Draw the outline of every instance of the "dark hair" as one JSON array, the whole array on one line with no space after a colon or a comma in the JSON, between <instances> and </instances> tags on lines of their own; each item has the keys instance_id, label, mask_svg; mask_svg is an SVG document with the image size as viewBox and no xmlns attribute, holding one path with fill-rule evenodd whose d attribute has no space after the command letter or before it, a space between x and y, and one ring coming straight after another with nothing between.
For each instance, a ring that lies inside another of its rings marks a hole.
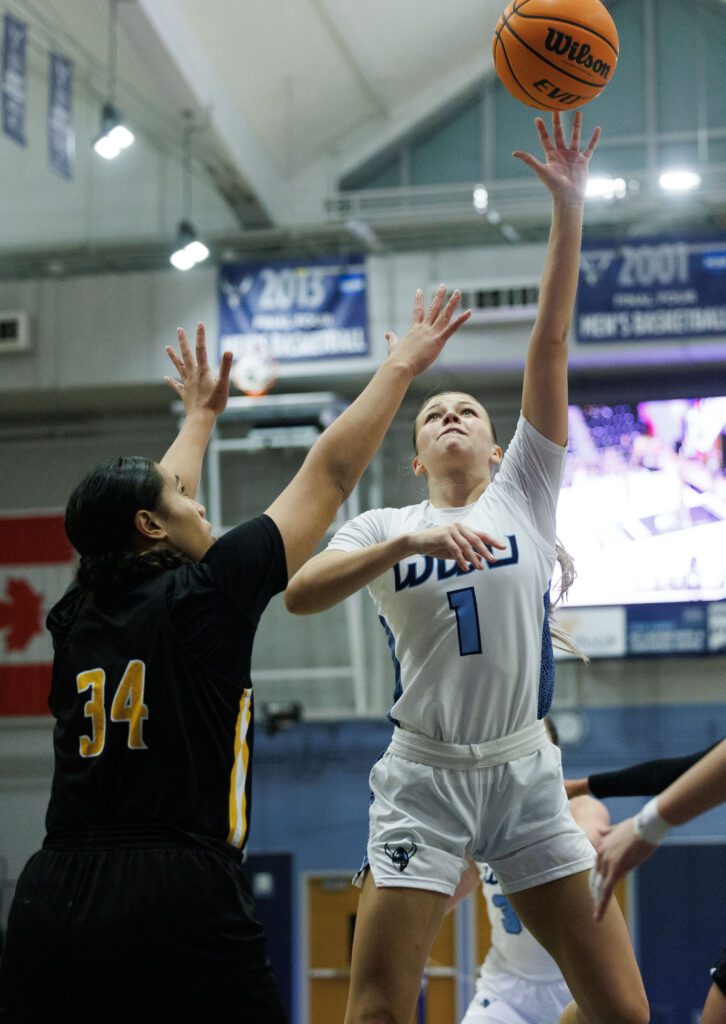
<instances>
[{"instance_id":1,"label":"dark hair","mask_svg":"<svg viewBox=\"0 0 726 1024\"><path fill-rule=\"evenodd\" d=\"M139 553L133 549L134 518L137 511L144 508L152 511L158 508L163 487L163 479L155 463L149 458L134 456L118 458L96 467L76 486L67 504L65 515L65 528L70 541L81 557L77 577L80 585L95 592L126 589L153 575L187 561L187 557L166 548Z\"/></svg>"},{"instance_id":2,"label":"dark hair","mask_svg":"<svg viewBox=\"0 0 726 1024\"><path fill-rule=\"evenodd\" d=\"M443 391L436 391L427 396L420 405L413 422L413 438L412 440L414 453L418 455L417 442L417 424L418 418L425 406L435 398L445 395L459 392L450 389ZM490 427L492 438L495 444L498 444L496 430L491 416L488 410L484 409L487 415ZM467 392L461 392L474 400L481 406L480 402Z\"/></svg>"}]
</instances>

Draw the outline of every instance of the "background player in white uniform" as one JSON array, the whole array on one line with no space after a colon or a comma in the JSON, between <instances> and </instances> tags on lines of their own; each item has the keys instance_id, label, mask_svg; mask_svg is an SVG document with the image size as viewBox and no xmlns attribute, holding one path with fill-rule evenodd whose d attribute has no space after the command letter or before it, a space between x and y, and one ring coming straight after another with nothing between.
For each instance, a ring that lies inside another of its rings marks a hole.
<instances>
[{"instance_id":1,"label":"background player in white uniform","mask_svg":"<svg viewBox=\"0 0 726 1024\"><path fill-rule=\"evenodd\" d=\"M519 920L491 867L485 864L477 865L471 860L450 903L451 910L481 883L491 930L491 945L479 974L476 993L469 1006L461 1024L556 1024L572 998L569 990L556 963ZM587 796L581 796L570 800L570 808L574 818L595 846L609 823L609 813L602 803ZM551 741L556 744L557 739L552 722L547 718L545 724Z\"/></svg>"},{"instance_id":2,"label":"background player in white uniform","mask_svg":"<svg viewBox=\"0 0 726 1024\"><path fill-rule=\"evenodd\" d=\"M427 478L430 499L415 506L366 513L342 528L324 553L311 560L290 584L286 599L289 610L303 614L326 609L367 584L386 631L396 670L396 693L391 715L396 726L390 747L371 772L372 801L368 856L357 917L346 1024L410 1024L427 955L468 856L491 864L518 915L557 960L580 1007L569 1007L562 1021L646 1024L647 1003L624 920L614 905L597 926L593 919L586 874L595 854L569 812L558 758L541 722L551 700L552 654L546 611L555 556L555 509L567 445L567 341L577 283L587 170L600 130L580 152L581 113L577 112L569 145L555 113L551 138L542 119L535 120L545 159L517 153L553 193L553 218L537 317L527 353L520 423L503 462L486 409L468 394L449 391L426 402L417 418L414 472Z\"/></svg>"}]
</instances>

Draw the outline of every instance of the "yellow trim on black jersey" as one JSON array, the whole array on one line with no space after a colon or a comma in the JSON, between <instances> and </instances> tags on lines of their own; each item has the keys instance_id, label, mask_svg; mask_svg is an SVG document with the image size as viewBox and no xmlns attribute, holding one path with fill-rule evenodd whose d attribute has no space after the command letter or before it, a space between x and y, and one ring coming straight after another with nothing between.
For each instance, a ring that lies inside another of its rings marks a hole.
<instances>
[{"instance_id":1,"label":"yellow trim on black jersey","mask_svg":"<svg viewBox=\"0 0 726 1024\"><path fill-rule=\"evenodd\" d=\"M246 788L249 757L249 746L247 740L251 717L252 688L244 690L240 702L240 709L235 728L235 759L231 774L229 802L229 813L230 827L227 842L241 849L245 840L248 826L247 817L247 799Z\"/></svg>"}]
</instances>

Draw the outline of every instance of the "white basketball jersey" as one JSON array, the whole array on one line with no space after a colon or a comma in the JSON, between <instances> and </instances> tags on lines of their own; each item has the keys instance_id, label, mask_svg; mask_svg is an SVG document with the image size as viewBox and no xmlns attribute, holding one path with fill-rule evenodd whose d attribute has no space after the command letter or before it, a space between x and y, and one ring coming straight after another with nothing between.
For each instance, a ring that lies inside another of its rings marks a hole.
<instances>
[{"instance_id":1,"label":"white basketball jersey","mask_svg":"<svg viewBox=\"0 0 726 1024\"><path fill-rule=\"evenodd\" d=\"M368 587L386 634L394 664L395 690L390 716L396 724L448 743L479 743L517 731L544 716L551 702L554 666L546 610L549 600L549 583L555 561L555 511L567 450L543 437L522 416L496 477L474 505L450 509L433 507L428 500L401 509L387 508L364 513L342 526L327 547L332 550L355 551L401 535L457 521L485 532L506 544L506 550L494 549L496 563L464 572L454 561L416 555L403 560L370 583Z\"/></svg>"},{"instance_id":2,"label":"white basketball jersey","mask_svg":"<svg viewBox=\"0 0 726 1024\"><path fill-rule=\"evenodd\" d=\"M492 869L485 863L479 867L487 910L491 926L492 945L481 969L497 974L503 970L516 974L530 981L541 982L563 981L562 975L555 961L527 930L521 922L504 894Z\"/></svg>"}]
</instances>

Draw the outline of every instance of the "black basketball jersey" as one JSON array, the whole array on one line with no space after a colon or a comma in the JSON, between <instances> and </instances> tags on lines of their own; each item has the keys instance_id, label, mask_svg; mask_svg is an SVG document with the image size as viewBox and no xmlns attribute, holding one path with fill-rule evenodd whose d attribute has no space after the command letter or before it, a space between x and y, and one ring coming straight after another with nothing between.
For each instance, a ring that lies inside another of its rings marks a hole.
<instances>
[{"instance_id":1,"label":"black basketball jersey","mask_svg":"<svg viewBox=\"0 0 726 1024\"><path fill-rule=\"evenodd\" d=\"M50 706L57 721L54 732L55 772L46 823L48 830L157 823L243 847L247 836L250 810L253 713L250 665L253 640L260 616L271 597L286 587L287 577L283 541L271 518L261 515L222 536L200 561L169 569L120 594L99 598L74 585L49 614L47 622L55 647Z\"/></svg>"}]
</instances>

